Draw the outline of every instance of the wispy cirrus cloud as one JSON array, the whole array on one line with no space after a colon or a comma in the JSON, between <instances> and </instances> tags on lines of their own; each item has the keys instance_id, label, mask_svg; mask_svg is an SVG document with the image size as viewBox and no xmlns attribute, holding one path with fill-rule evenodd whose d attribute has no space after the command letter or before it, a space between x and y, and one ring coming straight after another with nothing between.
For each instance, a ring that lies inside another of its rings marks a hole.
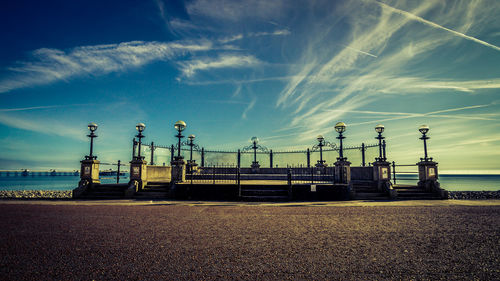
<instances>
[{"instance_id":1,"label":"wispy cirrus cloud","mask_svg":"<svg viewBox=\"0 0 500 281\"><path fill-rule=\"evenodd\" d=\"M66 80L74 77L86 75L99 75L136 68L155 61L169 59L183 54L211 50L214 46L209 40L197 41L151 42L136 41L113 44L77 47L66 51L57 49L42 48L34 51L31 60L18 62L15 66L9 67L10 73L0 81L0 93L22 88L51 83L55 81Z\"/></svg>"},{"instance_id":2,"label":"wispy cirrus cloud","mask_svg":"<svg viewBox=\"0 0 500 281\"><path fill-rule=\"evenodd\" d=\"M323 130L326 125L347 115L339 111L332 112L327 110L334 108L341 108L354 111L376 101L399 95L418 95L445 91L469 94L480 90L500 88L498 79L455 79L443 76L446 65L436 65L433 59L450 44L456 44L457 38L465 38L489 47L488 43L471 39L464 32L472 28L477 32L479 28L474 22L481 21L481 28L490 27L490 22L495 19L493 10L498 10L489 5L476 2L463 2L459 5L431 1L415 2L401 0L391 2L394 6L407 8L407 12L393 8L381 2L363 1L356 3L348 2L343 6L338 7L338 13L347 16L343 26L349 26L348 31L340 38L329 36L330 30L324 30L325 26L334 26L337 22L333 18L318 18L319 28L312 26L304 39L308 44L297 61L306 62L301 65L297 63L290 67L290 79L282 89L276 103L277 107L286 108L292 112L290 126L306 127L307 123L318 125L310 133ZM422 15L429 15L428 18L439 18L439 25L429 20L425 20ZM334 51L327 47L335 44L344 48ZM438 30L446 30L450 34L446 37ZM454 27L453 31L442 26Z\"/></svg>"},{"instance_id":3,"label":"wispy cirrus cloud","mask_svg":"<svg viewBox=\"0 0 500 281\"><path fill-rule=\"evenodd\" d=\"M27 118L11 115L13 114L5 114L0 112L0 123L7 126L14 128L36 132L49 135L54 135L71 138L76 140L85 141L86 137L85 136L80 129L72 125L65 124L56 119L44 120ZM50 124L50 130L47 129L47 124Z\"/></svg>"},{"instance_id":4,"label":"wispy cirrus cloud","mask_svg":"<svg viewBox=\"0 0 500 281\"><path fill-rule=\"evenodd\" d=\"M219 40L220 43L227 43L236 41L241 40L245 38L249 38L263 36L286 36L291 34L291 32L287 29L281 29L277 30L268 32L267 31L257 32L252 32L245 35L241 34L238 34L220 39Z\"/></svg>"},{"instance_id":5,"label":"wispy cirrus cloud","mask_svg":"<svg viewBox=\"0 0 500 281\"><path fill-rule=\"evenodd\" d=\"M203 16L219 20L237 21L250 18L269 19L273 19L279 11L285 10L285 1L250 0L242 0L238 1L232 0L197 0L189 3L186 7L187 11L191 15Z\"/></svg>"},{"instance_id":6,"label":"wispy cirrus cloud","mask_svg":"<svg viewBox=\"0 0 500 281\"><path fill-rule=\"evenodd\" d=\"M242 119L247 119L247 115L250 110L255 106L257 99L254 97L250 102L246 108L244 110L242 114Z\"/></svg>"},{"instance_id":7,"label":"wispy cirrus cloud","mask_svg":"<svg viewBox=\"0 0 500 281\"><path fill-rule=\"evenodd\" d=\"M196 72L210 69L231 68L250 67L258 65L262 63L260 60L251 55L228 54L224 54L216 58L209 58L195 59L187 61L179 62L180 68L182 72L185 77L189 77L193 76Z\"/></svg>"},{"instance_id":8,"label":"wispy cirrus cloud","mask_svg":"<svg viewBox=\"0 0 500 281\"><path fill-rule=\"evenodd\" d=\"M383 3L379 1L374 1L382 7L391 11L402 15L432 27L446 31L451 33L459 37L472 41L491 48L495 50L500 51L500 47L494 45L484 41L476 38L454 30L447 28L431 21L425 19L416 15L403 10L398 9Z\"/></svg>"},{"instance_id":9,"label":"wispy cirrus cloud","mask_svg":"<svg viewBox=\"0 0 500 281\"><path fill-rule=\"evenodd\" d=\"M6 112L21 111L25 111L43 109L50 109L54 108L63 107L63 106L56 105L53 105L49 106L37 106L31 107L13 108L2 108L1 107L0 112Z\"/></svg>"}]
</instances>

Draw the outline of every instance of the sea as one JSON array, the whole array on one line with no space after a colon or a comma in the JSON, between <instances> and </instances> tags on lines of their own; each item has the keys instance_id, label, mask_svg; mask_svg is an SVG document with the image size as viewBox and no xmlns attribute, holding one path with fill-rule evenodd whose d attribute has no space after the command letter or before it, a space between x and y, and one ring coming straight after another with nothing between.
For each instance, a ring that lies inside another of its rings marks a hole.
<instances>
[{"instance_id":1,"label":"sea","mask_svg":"<svg viewBox=\"0 0 500 281\"><path fill-rule=\"evenodd\" d=\"M19 174L17 176L12 174L8 176L4 174L0 176L0 190L71 190L77 187L79 180L79 175L52 176L44 175L27 176L23 176ZM500 191L500 175L452 175L440 174L439 181L442 188L451 191ZM416 184L418 180L417 175L407 175L404 174L396 176L396 184ZM101 177L101 183L116 183L116 177L109 176L107 177ZM126 176L120 176L120 183L128 183L128 177Z\"/></svg>"}]
</instances>

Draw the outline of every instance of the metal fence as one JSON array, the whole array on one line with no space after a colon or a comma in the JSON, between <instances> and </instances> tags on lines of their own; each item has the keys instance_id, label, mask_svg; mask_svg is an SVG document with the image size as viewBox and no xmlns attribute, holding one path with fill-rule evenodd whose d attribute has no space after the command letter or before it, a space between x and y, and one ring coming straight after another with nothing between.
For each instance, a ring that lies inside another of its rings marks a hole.
<instances>
[{"instance_id":1,"label":"metal fence","mask_svg":"<svg viewBox=\"0 0 500 281\"><path fill-rule=\"evenodd\" d=\"M183 145L181 149L180 154L184 160L192 160L201 167L209 167L225 165L232 165L238 167L250 167L255 157L261 168L282 168L291 166L314 167L322 159L324 164L331 166L336 162L338 155L339 149L330 147L324 149L320 152L316 147L309 148L301 150L277 151L271 149L252 151L254 150L212 150L197 146L192 149L188 145ZM142 149L141 153L150 165L168 165L179 153L176 145L157 145L152 142L151 144L142 144ZM344 154L354 165L367 166L377 157L378 144L363 144L356 146L347 146L343 148ZM135 142L133 152L136 153Z\"/></svg>"},{"instance_id":2,"label":"metal fence","mask_svg":"<svg viewBox=\"0 0 500 281\"><path fill-rule=\"evenodd\" d=\"M100 174L100 179L115 179L117 184L120 183L120 179L127 179L128 177L128 173L129 173L128 169L121 167L127 167L131 165L127 164L121 163L121 160L118 160L117 163L113 163L101 162L100 165L102 167L109 167L109 169L100 169L99 176Z\"/></svg>"},{"instance_id":3,"label":"metal fence","mask_svg":"<svg viewBox=\"0 0 500 281\"><path fill-rule=\"evenodd\" d=\"M289 169L291 176L291 180L290 178L292 184L335 184L335 167L316 167L302 168L298 168L293 168Z\"/></svg>"},{"instance_id":4,"label":"metal fence","mask_svg":"<svg viewBox=\"0 0 500 281\"><path fill-rule=\"evenodd\" d=\"M186 173L186 181L192 184L196 183L197 184L238 184L239 176L239 169L233 165L212 165L214 166L203 167L199 167L196 169L188 169Z\"/></svg>"},{"instance_id":5,"label":"metal fence","mask_svg":"<svg viewBox=\"0 0 500 281\"><path fill-rule=\"evenodd\" d=\"M397 181L414 181L418 180L418 176L419 172L414 170L408 170L408 168L401 171L399 168L397 172L396 167L416 167L419 165L413 164L399 164L397 165L393 160L392 165L392 183L397 185Z\"/></svg>"}]
</instances>

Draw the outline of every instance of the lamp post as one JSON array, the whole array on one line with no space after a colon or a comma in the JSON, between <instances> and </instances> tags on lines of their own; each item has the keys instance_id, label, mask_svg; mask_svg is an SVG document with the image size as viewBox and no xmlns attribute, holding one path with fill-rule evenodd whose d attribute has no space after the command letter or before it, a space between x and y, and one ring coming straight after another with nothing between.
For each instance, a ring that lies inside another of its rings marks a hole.
<instances>
[{"instance_id":1,"label":"lamp post","mask_svg":"<svg viewBox=\"0 0 500 281\"><path fill-rule=\"evenodd\" d=\"M336 138L340 140L339 157L336 159L339 161L344 161L348 159L346 158L344 158L343 155L343 144L342 140L345 138L342 134L346 129L346 124L342 122L338 122L335 126L335 130L339 133L339 136Z\"/></svg>"},{"instance_id":2,"label":"lamp post","mask_svg":"<svg viewBox=\"0 0 500 281\"><path fill-rule=\"evenodd\" d=\"M196 135L192 134L188 136L190 149L190 158L189 162L192 163L193 161L193 148L194 144L193 142L195 138L195 136Z\"/></svg>"},{"instance_id":3,"label":"lamp post","mask_svg":"<svg viewBox=\"0 0 500 281\"><path fill-rule=\"evenodd\" d=\"M382 132L383 134L385 128L384 127L384 126L380 124L376 126L375 125L375 130L378 134L379 135L375 138L379 140L379 155L378 160L376 157L376 161L383 161L387 160L383 157L382 148L382 140L385 138L382 136Z\"/></svg>"},{"instance_id":4,"label":"lamp post","mask_svg":"<svg viewBox=\"0 0 500 281\"><path fill-rule=\"evenodd\" d=\"M322 155L322 148L324 145L324 137L322 135L318 135L317 138L317 139L319 143L318 142L318 146L320 149L320 157L319 164L321 167L325 164L322 163L324 163Z\"/></svg>"},{"instance_id":5,"label":"lamp post","mask_svg":"<svg viewBox=\"0 0 500 281\"><path fill-rule=\"evenodd\" d=\"M419 130L422 135L423 136L419 138L422 140L423 140L424 146L424 156L423 160L421 157L421 160L427 161L429 160L427 152L427 147L426 140L430 138L425 134L427 134L429 130L429 126L425 125L423 125L419 127ZM432 161L432 157L430 160Z\"/></svg>"},{"instance_id":6,"label":"lamp post","mask_svg":"<svg viewBox=\"0 0 500 281\"><path fill-rule=\"evenodd\" d=\"M178 139L178 151L177 160L181 160L182 159L181 154L181 140L184 136L182 135L182 131L186 128L186 124L184 121L180 120L175 123L174 127L178 132L178 133L175 137L179 138Z\"/></svg>"},{"instance_id":7,"label":"lamp post","mask_svg":"<svg viewBox=\"0 0 500 281\"><path fill-rule=\"evenodd\" d=\"M86 159L92 160L97 159L97 156L93 156L93 138L97 137L97 136L94 132L97 130L98 126L96 123L93 122L88 124L88 129L90 130L90 134L86 136L90 137L91 142L90 143L90 151L89 156L86 157Z\"/></svg>"},{"instance_id":8,"label":"lamp post","mask_svg":"<svg viewBox=\"0 0 500 281\"><path fill-rule=\"evenodd\" d=\"M258 147L257 145L259 141L259 139L255 136L251 138L251 141L253 145L252 148L254 151L254 159L253 163L254 165L258 164L256 156L256 152Z\"/></svg>"},{"instance_id":9,"label":"lamp post","mask_svg":"<svg viewBox=\"0 0 500 281\"><path fill-rule=\"evenodd\" d=\"M144 123L138 123L136 126L136 131L137 129L138 133L136 136L138 139L138 146L137 159L139 160L141 160L145 157L141 156L141 147L142 141L141 139L145 136L141 133L145 130L146 127Z\"/></svg>"}]
</instances>

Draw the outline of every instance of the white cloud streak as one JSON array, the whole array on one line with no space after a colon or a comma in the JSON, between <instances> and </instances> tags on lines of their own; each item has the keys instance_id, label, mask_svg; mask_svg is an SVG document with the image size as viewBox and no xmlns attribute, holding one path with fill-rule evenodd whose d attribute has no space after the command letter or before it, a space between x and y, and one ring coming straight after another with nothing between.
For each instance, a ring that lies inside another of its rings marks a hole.
<instances>
[{"instance_id":1,"label":"white cloud streak","mask_svg":"<svg viewBox=\"0 0 500 281\"><path fill-rule=\"evenodd\" d=\"M228 68L233 68L250 67L261 64L261 61L254 57L250 55L232 55L224 54L215 59L207 58L190 60L190 61L179 62L180 67L182 72L185 77L189 77L194 76L196 72L201 71L213 69Z\"/></svg>"},{"instance_id":2,"label":"white cloud streak","mask_svg":"<svg viewBox=\"0 0 500 281\"><path fill-rule=\"evenodd\" d=\"M9 114L0 113L0 123L10 127L36 132L49 135L55 135L74 139L84 141L87 139L80 129L75 129L75 126L69 126L62 123L56 120L34 120L17 117L13 116ZM50 130L47 129L47 124L50 124Z\"/></svg>"},{"instance_id":3,"label":"white cloud streak","mask_svg":"<svg viewBox=\"0 0 500 281\"><path fill-rule=\"evenodd\" d=\"M48 109L62 107L62 106L57 105L53 105L51 106L39 106L33 107L15 108L8 108L0 109L0 112L5 112L22 111L34 110L43 109Z\"/></svg>"},{"instance_id":4,"label":"white cloud streak","mask_svg":"<svg viewBox=\"0 0 500 281\"><path fill-rule=\"evenodd\" d=\"M240 21L246 19L258 19L267 20L275 18L279 11L284 10L285 6L284 1L252 0L243 0L239 1L233 0L200 0L196 1L190 2L185 6L190 15L202 16L218 20L233 21Z\"/></svg>"},{"instance_id":5,"label":"white cloud streak","mask_svg":"<svg viewBox=\"0 0 500 281\"><path fill-rule=\"evenodd\" d=\"M308 43L298 61L303 63L301 68L297 61L290 69L291 78L283 88L275 106L285 108L292 113L290 126L307 127L307 124L315 124L319 131L328 124L344 117L349 110L356 110L374 101L389 98L395 100L395 95L414 95L442 93L458 93L473 94L480 90L500 88L500 79L468 80L460 80L449 78L440 78L444 70L435 66L432 56L441 56L435 51L457 41L455 36L444 36L438 32L429 32L428 25L436 26L421 18L404 15L372 1L362 1L363 4L347 2L339 14L347 15L349 27L343 37L338 38L329 34L323 27L334 25L336 21L330 18L322 18L318 28L311 27L304 39ZM449 5L445 3L429 1L418 2L404 1L397 1L398 6L412 7L408 13L422 15L430 14L444 24L457 27L457 30L479 29L473 22L480 20L483 27L492 21L492 11L486 19L479 16L489 9L488 5L480 5L476 2L465 2L459 5ZM488 116L446 116L436 113L428 113L428 117L453 118L463 118L491 120ZM421 27L407 24L420 19L426 21ZM330 45L341 45L344 49L332 51ZM332 112L328 110L333 108L345 108L346 112L338 111ZM404 115L396 118L409 118ZM450 32L454 30L445 29Z\"/></svg>"},{"instance_id":6,"label":"white cloud streak","mask_svg":"<svg viewBox=\"0 0 500 281\"><path fill-rule=\"evenodd\" d=\"M369 53L367 52L362 51L351 47L349 46L343 46L351 50L367 55L372 57L377 58L377 56Z\"/></svg>"},{"instance_id":7,"label":"white cloud streak","mask_svg":"<svg viewBox=\"0 0 500 281\"><path fill-rule=\"evenodd\" d=\"M247 119L247 115L250 110L254 107L257 100L255 97L254 97L245 109L242 114L242 119Z\"/></svg>"},{"instance_id":8,"label":"white cloud streak","mask_svg":"<svg viewBox=\"0 0 500 281\"><path fill-rule=\"evenodd\" d=\"M183 41L178 41L166 43L158 42L131 41L118 44L113 44L77 47L67 51L43 48L33 51L33 61L20 62L15 66L8 69L12 72L0 81L0 93L11 91L16 89L46 84L57 81L64 80L79 76L88 75L103 75L111 72L124 71L132 68L136 68L155 61L164 60L188 53L211 50L213 47L211 41L201 41L197 42Z\"/></svg>"},{"instance_id":9,"label":"white cloud streak","mask_svg":"<svg viewBox=\"0 0 500 281\"><path fill-rule=\"evenodd\" d=\"M494 45L484 41L476 38L442 26L411 13L398 9L378 1L374 1L382 7L391 11L407 17L432 27L439 29L444 30L462 38L475 42L493 49L499 51L500 51L500 47Z\"/></svg>"}]
</instances>

